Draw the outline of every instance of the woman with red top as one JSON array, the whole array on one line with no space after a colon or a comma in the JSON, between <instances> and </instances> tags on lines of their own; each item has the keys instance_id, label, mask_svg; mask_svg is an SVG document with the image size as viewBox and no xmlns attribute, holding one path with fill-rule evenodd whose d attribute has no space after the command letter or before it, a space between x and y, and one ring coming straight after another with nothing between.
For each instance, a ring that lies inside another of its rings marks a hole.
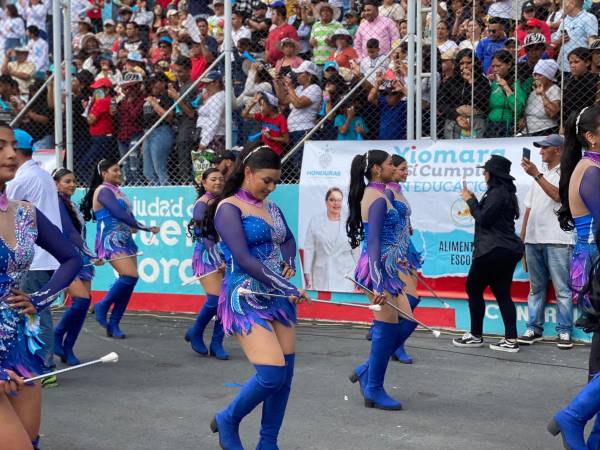
<instances>
[{"instance_id":1,"label":"woman with red top","mask_svg":"<svg viewBox=\"0 0 600 450\"><path fill-rule=\"evenodd\" d=\"M112 82L107 78L100 78L90 86L93 91L93 96L90 101L86 105L87 120L91 139L91 147L86 153L81 161L82 167L86 170L86 174L91 176L91 169L98 160L103 158L112 157L115 152L115 142L113 134L114 129L113 120L113 116L116 112L116 108L112 107L111 103L113 99L112 86Z\"/></svg>"},{"instance_id":2,"label":"woman with red top","mask_svg":"<svg viewBox=\"0 0 600 450\"><path fill-rule=\"evenodd\" d=\"M104 4L104 0L88 0L91 6L86 13L87 17L91 20L93 27L93 32L98 33L102 31L102 9Z\"/></svg>"},{"instance_id":3,"label":"woman with red top","mask_svg":"<svg viewBox=\"0 0 600 450\"><path fill-rule=\"evenodd\" d=\"M334 61L341 67L350 69L350 62L360 60L356 51L352 46L353 38L349 31L344 28L338 30L332 35L331 40L335 43L336 49L331 52L329 59L330 61Z\"/></svg>"},{"instance_id":4,"label":"woman with red top","mask_svg":"<svg viewBox=\"0 0 600 450\"><path fill-rule=\"evenodd\" d=\"M248 104L242 114L244 119L257 121L261 126L261 131L260 135L261 141L280 157L284 153L284 145L289 144L289 136L286 118L279 112L278 105L278 100L274 95L264 92L256 94L252 102ZM253 114L249 113L256 104L260 104L260 112ZM248 138L252 141L252 136Z\"/></svg>"}]
</instances>

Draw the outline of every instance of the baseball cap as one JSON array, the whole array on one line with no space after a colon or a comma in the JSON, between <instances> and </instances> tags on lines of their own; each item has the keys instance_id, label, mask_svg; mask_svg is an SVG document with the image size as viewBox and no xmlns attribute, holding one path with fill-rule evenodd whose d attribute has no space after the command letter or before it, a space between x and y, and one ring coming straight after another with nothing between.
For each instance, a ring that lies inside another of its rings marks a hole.
<instances>
[{"instance_id":1,"label":"baseball cap","mask_svg":"<svg viewBox=\"0 0 600 450\"><path fill-rule=\"evenodd\" d=\"M28 53L29 51L30 50L26 47L22 46L20 47L16 47L14 50L19 53Z\"/></svg>"},{"instance_id":2,"label":"baseball cap","mask_svg":"<svg viewBox=\"0 0 600 450\"><path fill-rule=\"evenodd\" d=\"M266 3L262 2L258 2L258 3L254 5L253 9L258 10L262 9L264 10L268 10L268 6Z\"/></svg>"},{"instance_id":3,"label":"baseball cap","mask_svg":"<svg viewBox=\"0 0 600 450\"><path fill-rule=\"evenodd\" d=\"M33 150L33 138L30 134L25 131L21 129L14 129L14 132L17 144L16 147L21 150Z\"/></svg>"},{"instance_id":4,"label":"baseball cap","mask_svg":"<svg viewBox=\"0 0 600 450\"><path fill-rule=\"evenodd\" d=\"M112 19L108 19L104 21L104 25L109 25L109 24L114 26L115 24L115 23Z\"/></svg>"},{"instance_id":5,"label":"baseball cap","mask_svg":"<svg viewBox=\"0 0 600 450\"><path fill-rule=\"evenodd\" d=\"M267 101L272 107L277 108L279 104L277 97L270 93L266 92L262 92L260 93L263 99Z\"/></svg>"},{"instance_id":6,"label":"baseball cap","mask_svg":"<svg viewBox=\"0 0 600 450\"><path fill-rule=\"evenodd\" d=\"M219 153L214 157L212 162L215 164L218 164L224 160L229 160L234 161L237 159L236 155L233 151L229 150L225 150L225 151Z\"/></svg>"},{"instance_id":7,"label":"baseball cap","mask_svg":"<svg viewBox=\"0 0 600 450\"><path fill-rule=\"evenodd\" d=\"M90 88L95 89L106 87L107 88L112 88L112 83L110 79L106 77L104 77L96 80L90 87Z\"/></svg>"},{"instance_id":8,"label":"baseball cap","mask_svg":"<svg viewBox=\"0 0 600 450\"><path fill-rule=\"evenodd\" d=\"M309 61L304 61L296 68L292 69L293 72L297 74L305 73L306 72L311 74L315 76L318 76L318 72L317 68L315 64Z\"/></svg>"},{"instance_id":9,"label":"baseball cap","mask_svg":"<svg viewBox=\"0 0 600 450\"><path fill-rule=\"evenodd\" d=\"M336 61L327 61L323 66L323 70L325 71L329 69L334 69L337 71L339 71L339 67Z\"/></svg>"},{"instance_id":10,"label":"baseball cap","mask_svg":"<svg viewBox=\"0 0 600 450\"><path fill-rule=\"evenodd\" d=\"M564 138L560 135L556 134L552 134L539 141L535 141L533 144L534 146L539 148L550 147L563 147L564 143Z\"/></svg>"},{"instance_id":11,"label":"baseball cap","mask_svg":"<svg viewBox=\"0 0 600 450\"><path fill-rule=\"evenodd\" d=\"M211 71L204 75L200 80L201 83L208 83L223 79L222 78L222 75L220 71L216 70L211 70Z\"/></svg>"},{"instance_id":12,"label":"baseball cap","mask_svg":"<svg viewBox=\"0 0 600 450\"><path fill-rule=\"evenodd\" d=\"M159 43L162 42L166 43L172 46L173 44L173 39L167 36L164 36L159 39Z\"/></svg>"}]
</instances>

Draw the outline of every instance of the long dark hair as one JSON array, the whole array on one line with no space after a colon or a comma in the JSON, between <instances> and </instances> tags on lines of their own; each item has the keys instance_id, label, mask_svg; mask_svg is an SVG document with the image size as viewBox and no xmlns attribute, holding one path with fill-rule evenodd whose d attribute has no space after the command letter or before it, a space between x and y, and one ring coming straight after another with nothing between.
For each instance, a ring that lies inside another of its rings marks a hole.
<instances>
[{"instance_id":1,"label":"long dark hair","mask_svg":"<svg viewBox=\"0 0 600 450\"><path fill-rule=\"evenodd\" d=\"M512 179L503 178L496 176L492 173L488 171L489 175L488 188L498 188L498 187L506 189L509 193L511 197L511 204L513 208L514 212L514 220L518 219L520 215L520 211L518 199L516 195L516 187Z\"/></svg>"},{"instance_id":2,"label":"long dark hair","mask_svg":"<svg viewBox=\"0 0 600 450\"><path fill-rule=\"evenodd\" d=\"M203 222L202 231L202 235L217 240L218 236L214 226L214 218L219 202L235 194L241 187L245 177L244 173L247 166L253 172L264 169L281 170L281 159L268 146L261 146L253 149L249 148L242 151L237 160L231 173L226 180L223 191L209 206Z\"/></svg>"},{"instance_id":3,"label":"long dark hair","mask_svg":"<svg viewBox=\"0 0 600 450\"><path fill-rule=\"evenodd\" d=\"M195 221L193 217L190 221L187 226L187 233L190 238L194 241L198 240L199 236L195 233L196 228L201 228L202 224ZM207 191L202 184L198 184L194 181L194 186L196 187L197 195L196 201L202 197ZM201 180L205 182L210 174L217 172L219 172L219 170L215 168L209 168L202 173Z\"/></svg>"},{"instance_id":4,"label":"long dark hair","mask_svg":"<svg viewBox=\"0 0 600 450\"><path fill-rule=\"evenodd\" d=\"M80 233L82 232L82 225L70 199L63 195L64 194L59 193L59 197L66 207L67 211L75 229ZM68 175L74 174L71 170L64 168L60 168L55 170L52 174L54 181L58 183L62 178Z\"/></svg>"},{"instance_id":5,"label":"long dark hair","mask_svg":"<svg viewBox=\"0 0 600 450\"><path fill-rule=\"evenodd\" d=\"M119 162L115 159L111 158L101 159L94 168L92 177L90 181L88 189L80 204L80 211L82 212L85 222L90 221L94 218L93 213L93 197L96 190L103 182L102 173Z\"/></svg>"},{"instance_id":6,"label":"long dark hair","mask_svg":"<svg viewBox=\"0 0 600 450\"><path fill-rule=\"evenodd\" d=\"M510 51L502 49L495 52L492 59L496 59L502 63L507 64L511 66L505 79L510 87L515 81L514 66L515 62L513 54Z\"/></svg>"},{"instance_id":7,"label":"long dark hair","mask_svg":"<svg viewBox=\"0 0 600 450\"><path fill-rule=\"evenodd\" d=\"M565 138L564 147L561 156L559 190L559 194L561 201L561 206L557 212L560 227L566 231L574 230L574 223L569 202L569 185L572 173L582 157L583 149L588 146L585 137L585 132L594 132L600 124L600 108L596 106L583 108L579 113L575 112L570 115L565 125Z\"/></svg>"},{"instance_id":8,"label":"long dark hair","mask_svg":"<svg viewBox=\"0 0 600 450\"><path fill-rule=\"evenodd\" d=\"M389 157L388 153L382 150L369 150L364 154L355 156L352 161L350 172L350 183L348 199L349 213L346 225L346 230L349 241L352 248L358 247L364 238L364 230L361 211L361 202L366 187L365 178L370 181L372 176L372 169L374 165L382 165L385 160Z\"/></svg>"}]
</instances>

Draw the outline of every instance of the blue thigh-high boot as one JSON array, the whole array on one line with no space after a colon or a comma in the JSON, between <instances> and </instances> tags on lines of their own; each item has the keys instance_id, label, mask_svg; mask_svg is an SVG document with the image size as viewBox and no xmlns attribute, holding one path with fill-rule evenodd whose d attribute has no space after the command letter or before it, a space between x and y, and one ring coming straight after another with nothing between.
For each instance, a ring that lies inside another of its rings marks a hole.
<instances>
[{"instance_id":1,"label":"blue thigh-high boot","mask_svg":"<svg viewBox=\"0 0 600 450\"><path fill-rule=\"evenodd\" d=\"M584 429L586 424L594 415L600 411L600 376L596 375L577 395L569 405L556 414L548 426L548 431L554 435L562 433L562 437L565 448L572 450L586 450L588 448L584 439Z\"/></svg>"},{"instance_id":2,"label":"blue thigh-high boot","mask_svg":"<svg viewBox=\"0 0 600 450\"><path fill-rule=\"evenodd\" d=\"M371 351L368 364L368 378L366 386L364 390L365 406L385 410L401 410L402 407L400 403L389 396L384 389L384 381L385 375L391 355L397 347L399 332L399 324L374 321L373 332L371 344Z\"/></svg>"},{"instance_id":3,"label":"blue thigh-high boot","mask_svg":"<svg viewBox=\"0 0 600 450\"><path fill-rule=\"evenodd\" d=\"M203 334L206 327L212 318L216 315L219 295L207 294L205 303L204 305L198 314L194 324L187 331L185 335L185 341L190 342L193 350L200 354L205 356L208 355L209 351L203 340ZM221 326L221 332L222 330L222 324Z\"/></svg>"},{"instance_id":4,"label":"blue thigh-high boot","mask_svg":"<svg viewBox=\"0 0 600 450\"><path fill-rule=\"evenodd\" d=\"M111 307L123 294L123 292L128 290L128 285L123 281L123 276L119 276L106 294L104 298L94 306L94 311L97 321L102 327L106 328L108 324L107 315Z\"/></svg>"},{"instance_id":5,"label":"blue thigh-high boot","mask_svg":"<svg viewBox=\"0 0 600 450\"><path fill-rule=\"evenodd\" d=\"M87 313L91 300L90 298L77 297L72 299L72 304L68 311L66 311L59 325L64 321L67 323L64 329L64 339L61 344L62 352L61 360L71 366L80 364L80 362L73 352L73 348L85 321Z\"/></svg>"},{"instance_id":6,"label":"blue thigh-high boot","mask_svg":"<svg viewBox=\"0 0 600 450\"><path fill-rule=\"evenodd\" d=\"M125 275L121 275L111 290L112 291L115 285L119 284L119 288L109 322L107 326L107 336L122 339L126 337L124 333L120 330L119 325L121 319L124 314L136 285L138 278Z\"/></svg>"},{"instance_id":7,"label":"blue thigh-high boot","mask_svg":"<svg viewBox=\"0 0 600 450\"><path fill-rule=\"evenodd\" d=\"M413 364L413 358L405 352L404 344L417 327L417 323L406 319L401 319L400 324L400 338L399 336L400 344L392 356L392 360L407 364ZM420 298L411 295L407 295L408 301L413 312L420 302Z\"/></svg>"},{"instance_id":8,"label":"blue thigh-high boot","mask_svg":"<svg viewBox=\"0 0 600 450\"><path fill-rule=\"evenodd\" d=\"M294 372L295 354L284 355L286 364L286 376L283 385L280 390L266 399L263 404L261 424L260 437L256 450L278 450L277 441L278 435L283 422L285 412L288 400L291 390L292 381Z\"/></svg>"},{"instance_id":9,"label":"blue thigh-high boot","mask_svg":"<svg viewBox=\"0 0 600 450\"><path fill-rule=\"evenodd\" d=\"M600 450L600 417L598 414L593 427L588 437L587 444L587 450Z\"/></svg>"},{"instance_id":10,"label":"blue thigh-high boot","mask_svg":"<svg viewBox=\"0 0 600 450\"><path fill-rule=\"evenodd\" d=\"M225 351L223 347L224 331L221 320L217 318L214 323L213 332L209 352L210 356L214 356L216 358L220 360L229 360L229 354Z\"/></svg>"},{"instance_id":11,"label":"blue thigh-high boot","mask_svg":"<svg viewBox=\"0 0 600 450\"><path fill-rule=\"evenodd\" d=\"M63 343L65 335L75 317L74 311L71 311L72 305L69 309L65 310L61 319L58 324L54 328L54 354L60 358L64 363L65 353L64 355ZM72 300L74 304L74 299L72 299Z\"/></svg>"},{"instance_id":12,"label":"blue thigh-high boot","mask_svg":"<svg viewBox=\"0 0 600 450\"><path fill-rule=\"evenodd\" d=\"M229 405L226 409L216 414L210 425L211 430L215 433L219 432L219 443L222 449L229 450L244 450L239 435L239 425L242 419L247 415L260 403L264 401L269 397L279 391L285 382L286 378L286 366L255 365L256 370L256 374L246 383L237 396Z\"/></svg>"}]
</instances>

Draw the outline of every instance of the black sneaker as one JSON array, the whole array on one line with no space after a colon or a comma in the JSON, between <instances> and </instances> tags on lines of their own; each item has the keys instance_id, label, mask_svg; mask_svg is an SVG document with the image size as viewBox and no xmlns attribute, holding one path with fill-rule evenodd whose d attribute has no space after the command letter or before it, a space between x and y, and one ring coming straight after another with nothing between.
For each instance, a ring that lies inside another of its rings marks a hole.
<instances>
[{"instance_id":1,"label":"black sneaker","mask_svg":"<svg viewBox=\"0 0 600 450\"><path fill-rule=\"evenodd\" d=\"M569 349L573 348L573 342L571 341L570 334L565 332L563 333L559 333L558 337L556 339L556 343L558 348L563 349Z\"/></svg>"},{"instance_id":2,"label":"black sneaker","mask_svg":"<svg viewBox=\"0 0 600 450\"><path fill-rule=\"evenodd\" d=\"M482 337L477 337L473 335L469 332L467 332L460 338L453 339L453 345L459 347L470 347L474 348L483 347L484 343Z\"/></svg>"},{"instance_id":3,"label":"black sneaker","mask_svg":"<svg viewBox=\"0 0 600 450\"><path fill-rule=\"evenodd\" d=\"M517 342L521 344L530 345L534 344L536 342L543 340L543 336L539 334L530 329L527 329L523 335L517 338Z\"/></svg>"},{"instance_id":4,"label":"black sneaker","mask_svg":"<svg viewBox=\"0 0 600 450\"><path fill-rule=\"evenodd\" d=\"M490 344L490 349L498 351L501 351L513 353L519 352L519 345L516 340L508 340L504 338L495 344Z\"/></svg>"}]
</instances>

